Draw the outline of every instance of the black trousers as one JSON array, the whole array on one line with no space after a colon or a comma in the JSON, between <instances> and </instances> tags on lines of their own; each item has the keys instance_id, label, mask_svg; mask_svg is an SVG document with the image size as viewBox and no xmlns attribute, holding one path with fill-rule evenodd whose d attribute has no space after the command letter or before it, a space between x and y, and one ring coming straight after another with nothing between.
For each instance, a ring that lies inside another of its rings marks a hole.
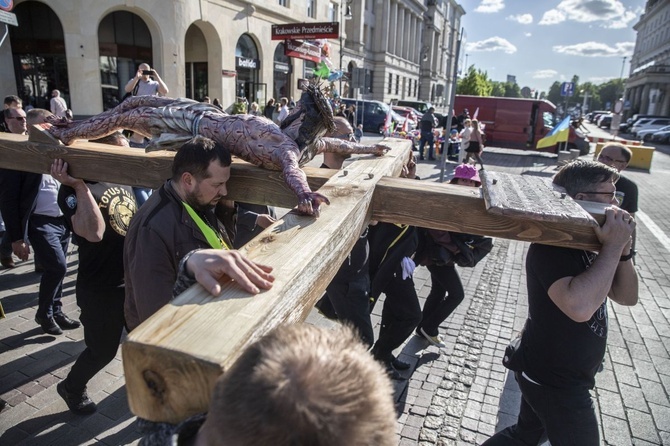
<instances>
[{"instance_id":1,"label":"black trousers","mask_svg":"<svg viewBox=\"0 0 670 446\"><path fill-rule=\"evenodd\" d=\"M522 399L517 423L499 432L485 442L482 446L510 445L537 445L548 439L553 446L575 445L586 446L596 446L600 444L597 420L593 404L588 389L557 389L533 383L517 372L515 376L522 393Z\"/></svg>"},{"instance_id":2,"label":"black trousers","mask_svg":"<svg viewBox=\"0 0 670 446\"><path fill-rule=\"evenodd\" d=\"M69 243L70 231L66 228L64 217L55 217L33 214L30 218L28 228L28 236L34 252L35 258L39 260L44 270L41 277L39 291L39 301L37 315L41 318L51 317L62 313L62 283L67 271L67 264L66 255Z\"/></svg>"},{"instance_id":3,"label":"black trousers","mask_svg":"<svg viewBox=\"0 0 670 446\"><path fill-rule=\"evenodd\" d=\"M421 319L421 309L412 278L402 279L402 274L400 266L396 273L384 290L386 297L382 311L382 317L379 337L372 350L374 357L382 362L387 363L393 360L393 350L399 347L411 334L418 325Z\"/></svg>"},{"instance_id":4,"label":"black trousers","mask_svg":"<svg viewBox=\"0 0 670 446\"><path fill-rule=\"evenodd\" d=\"M431 265L427 267L431 274L432 287L424 305L420 326L429 336L437 336L439 327L464 299L464 290L458 273L455 266L443 266Z\"/></svg>"},{"instance_id":5,"label":"black trousers","mask_svg":"<svg viewBox=\"0 0 670 446\"><path fill-rule=\"evenodd\" d=\"M368 270L364 269L361 273L351 277L346 277L340 280L337 275L326 289L326 294L340 321L347 322L357 330L361 339L368 347L373 345L374 339L374 335L370 315L369 291L370 287Z\"/></svg>"},{"instance_id":6,"label":"black trousers","mask_svg":"<svg viewBox=\"0 0 670 446\"><path fill-rule=\"evenodd\" d=\"M86 347L76 361L66 379L67 389L73 392L80 392L84 390L89 380L113 360L117 352L123 329L125 325L124 316L124 303L125 291L123 287L106 288L87 285L81 285L77 283L76 295L77 303L81 310L80 320L84 328L84 339Z\"/></svg>"}]
</instances>

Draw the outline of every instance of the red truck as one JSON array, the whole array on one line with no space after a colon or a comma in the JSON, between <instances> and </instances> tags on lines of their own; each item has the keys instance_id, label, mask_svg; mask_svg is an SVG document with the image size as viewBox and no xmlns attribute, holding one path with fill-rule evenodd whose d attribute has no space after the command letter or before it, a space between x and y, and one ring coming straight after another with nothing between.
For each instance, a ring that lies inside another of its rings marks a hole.
<instances>
[{"instance_id":1,"label":"red truck","mask_svg":"<svg viewBox=\"0 0 670 446\"><path fill-rule=\"evenodd\" d=\"M538 141L549 133L556 123L556 107L550 101L535 99L496 97L485 97L462 95L456 95L454 111L457 115L467 108L472 118L478 108L477 119L485 126L486 144L490 146L530 150L537 150L536 145ZM579 149L581 155L588 154L590 148L589 141L579 132L570 126L567 149ZM557 154L558 144L538 150Z\"/></svg>"}]
</instances>

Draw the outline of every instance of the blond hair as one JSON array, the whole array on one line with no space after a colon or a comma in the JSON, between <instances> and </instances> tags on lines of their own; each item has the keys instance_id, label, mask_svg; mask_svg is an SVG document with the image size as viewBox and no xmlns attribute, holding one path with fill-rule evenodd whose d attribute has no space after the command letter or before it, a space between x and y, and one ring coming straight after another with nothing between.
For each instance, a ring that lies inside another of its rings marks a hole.
<instances>
[{"instance_id":1,"label":"blond hair","mask_svg":"<svg viewBox=\"0 0 670 446\"><path fill-rule=\"evenodd\" d=\"M209 444L252 445L303 445L322 446L395 445L395 415L392 386L381 365L375 361L351 328L344 326L329 330L305 324L278 327L248 348L229 370L217 381L208 416L201 433Z\"/></svg>"}]
</instances>

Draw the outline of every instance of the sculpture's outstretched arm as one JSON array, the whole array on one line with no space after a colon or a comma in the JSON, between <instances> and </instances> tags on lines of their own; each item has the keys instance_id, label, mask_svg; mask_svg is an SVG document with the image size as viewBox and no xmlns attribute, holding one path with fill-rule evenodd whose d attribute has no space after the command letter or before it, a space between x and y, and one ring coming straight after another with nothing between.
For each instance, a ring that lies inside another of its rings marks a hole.
<instances>
[{"instance_id":1,"label":"sculpture's outstretched arm","mask_svg":"<svg viewBox=\"0 0 670 446\"><path fill-rule=\"evenodd\" d=\"M381 156L392 149L388 146L383 144L377 144L367 145L336 138L324 137L314 142L317 148L317 153L324 153L324 152L340 154L373 154L377 156Z\"/></svg>"}]
</instances>

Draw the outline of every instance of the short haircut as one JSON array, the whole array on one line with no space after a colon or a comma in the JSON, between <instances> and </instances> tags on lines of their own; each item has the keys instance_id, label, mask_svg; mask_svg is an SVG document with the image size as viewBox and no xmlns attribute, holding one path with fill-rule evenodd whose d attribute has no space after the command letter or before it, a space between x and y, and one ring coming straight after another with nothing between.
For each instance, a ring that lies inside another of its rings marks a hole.
<instances>
[{"instance_id":1,"label":"short haircut","mask_svg":"<svg viewBox=\"0 0 670 446\"><path fill-rule=\"evenodd\" d=\"M26 121L27 125L31 125L40 124L46 122L46 118L55 115L48 110L40 108L33 108L26 113Z\"/></svg>"},{"instance_id":2,"label":"short haircut","mask_svg":"<svg viewBox=\"0 0 670 446\"><path fill-rule=\"evenodd\" d=\"M350 327L341 326L331 330L306 324L295 324L277 328L248 348L225 374L218 380L213 393L208 418L202 433L207 440L217 438L217 443L244 446L273 444L279 446L302 445L320 446L343 445L351 446L374 445L395 445L395 413L391 383L380 364L376 362Z\"/></svg>"},{"instance_id":3,"label":"short haircut","mask_svg":"<svg viewBox=\"0 0 670 446\"><path fill-rule=\"evenodd\" d=\"M91 142L111 145L129 147L128 140L119 130L115 132L110 134L94 140L88 140Z\"/></svg>"},{"instance_id":4,"label":"short haircut","mask_svg":"<svg viewBox=\"0 0 670 446\"><path fill-rule=\"evenodd\" d=\"M4 106L8 107L12 105L13 103L22 104L22 101L18 96L14 95L9 95L4 98Z\"/></svg>"},{"instance_id":5,"label":"short haircut","mask_svg":"<svg viewBox=\"0 0 670 446\"><path fill-rule=\"evenodd\" d=\"M606 182L616 182L619 177L617 170L602 163L588 160L577 160L564 166L553 178L553 183L564 188L569 196L574 197L579 193L584 193L590 191L595 185Z\"/></svg>"},{"instance_id":6,"label":"short haircut","mask_svg":"<svg viewBox=\"0 0 670 446\"><path fill-rule=\"evenodd\" d=\"M230 151L221 144L211 139L197 135L186 143L179 149L174 158L172 168L172 179L177 182L184 172L188 172L196 178L200 180L208 177L208 168L211 162L218 160L221 165L225 167L230 166L232 161Z\"/></svg>"},{"instance_id":7,"label":"short haircut","mask_svg":"<svg viewBox=\"0 0 670 446\"><path fill-rule=\"evenodd\" d=\"M632 151L627 147L623 144L618 142L610 142L605 144L601 150L601 154L603 149L604 150L613 147L618 148L621 150L621 154L625 159L627 163L629 163L631 158L632 158Z\"/></svg>"}]
</instances>

